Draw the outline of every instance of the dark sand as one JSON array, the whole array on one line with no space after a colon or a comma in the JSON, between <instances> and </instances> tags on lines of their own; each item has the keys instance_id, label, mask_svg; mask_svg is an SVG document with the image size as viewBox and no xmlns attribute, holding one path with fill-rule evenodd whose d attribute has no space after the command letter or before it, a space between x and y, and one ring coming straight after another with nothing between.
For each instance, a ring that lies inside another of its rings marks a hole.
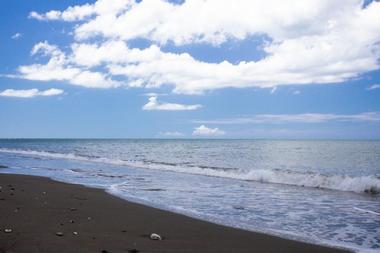
<instances>
[{"instance_id":1,"label":"dark sand","mask_svg":"<svg viewBox=\"0 0 380 253\"><path fill-rule=\"evenodd\" d=\"M0 184L2 188L0 194L0 253L7 252L23 253L66 252L158 252L240 252L289 252L293 253L302 252L346 252L342 250L328 248L279 238L267 235L221 226L141 205L128 202L108 194L101 190L89 188L82 186L56 182L46 178L27 176L0 174ZM154 241L149 238L150 233L157 233L165 237L163 241ZM9 233L4 232L8 228L13 230ZM62 232L63 236L56 235L57 232Z\"/></svg>"}]
</instances>

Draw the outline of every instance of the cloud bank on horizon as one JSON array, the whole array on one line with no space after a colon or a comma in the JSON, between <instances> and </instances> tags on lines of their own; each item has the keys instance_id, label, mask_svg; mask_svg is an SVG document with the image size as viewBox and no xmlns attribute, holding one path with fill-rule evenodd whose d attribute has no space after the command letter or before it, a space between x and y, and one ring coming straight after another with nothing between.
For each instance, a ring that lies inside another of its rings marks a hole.
<instances>
[{"instance_id":1,"label":"cloud bank on horizon","mask_svg":"<svg viewBox=\"0 0 380 253\"><path fill-rule=\"evenodd\" d=\"M366 5L360 0L347 0L343 3L338 0L295 1L225 0L187 0L180 4L159 0L149 0L138 2L131 0L99 0L93 3L68 7L66 10L52 10L45 13L31 12L29 18L42 22L67 22L73 24L71 41L67 51L44 40L33 47L31 54L43 56L45 61L19 66L13 77L43 81L62 81L75 85L91 88L138 87L149 88L172 87L173 93L186 94L199 94L217 89L254 87L259 88L272 88L283 85L304 85L338 83L359 77L367 72L379 69L380 47L380 2L374 1ZM200 44L206 44L212 47L218 47L231 40L242 41L252 37L263 37L260 49L265 56L257 61L239 61L235 63L226 60L215 63L206 62L195 58L187 52L169 52L163 49L166 45L178 46ZM147 48L132 47L132 42L137 39L149 40L150 44ZM151 108L158 108L153 100Z\"/></svg>"}]
</instances>

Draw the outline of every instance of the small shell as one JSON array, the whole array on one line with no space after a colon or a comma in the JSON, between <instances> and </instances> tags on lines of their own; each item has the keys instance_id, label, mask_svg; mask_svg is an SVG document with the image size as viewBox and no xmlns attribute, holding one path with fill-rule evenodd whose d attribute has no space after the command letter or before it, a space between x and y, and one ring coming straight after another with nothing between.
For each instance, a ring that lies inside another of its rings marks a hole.
<instances>
[{"instance_id":1,"label":"small shell","mask_svg":"<svg viewBox=\"0 0 380 253\"><path fill-rule=\"evenodd\" d=\"M4 229L4 232L7 233L11 233L12 231L12 229L8 228Z\"/></svg>"},{"instance_id":2,"label":"small shell","mask_svg":"<svg viewBox=\"0 0 380 253\"><path fill-rule=\"evenodd\" d=\"M153 240L162 240L162 237L159 235L155 233L153 233L150 235L150 239Z\"/></svg>"}]
</instances>

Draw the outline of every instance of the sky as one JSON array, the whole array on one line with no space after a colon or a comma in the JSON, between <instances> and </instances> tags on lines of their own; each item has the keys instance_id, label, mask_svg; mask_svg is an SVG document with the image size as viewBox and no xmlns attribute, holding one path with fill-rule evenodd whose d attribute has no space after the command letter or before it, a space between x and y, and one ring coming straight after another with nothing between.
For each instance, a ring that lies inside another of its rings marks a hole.
<instances>
[{"instance_id":1,"label":"sky","mask_svg":"<svg viewBox=\"0 0 380 253\"><path fill-rule=\"evenodd\" d=\"M0 138L192 138L315 139L380 139L380 2L353 0L312 0L308 1L288 0L198 0L176 1L152 0L73 0L55 1L33 0L13 0L0 2Z\"/></svg>"}]
</instances>

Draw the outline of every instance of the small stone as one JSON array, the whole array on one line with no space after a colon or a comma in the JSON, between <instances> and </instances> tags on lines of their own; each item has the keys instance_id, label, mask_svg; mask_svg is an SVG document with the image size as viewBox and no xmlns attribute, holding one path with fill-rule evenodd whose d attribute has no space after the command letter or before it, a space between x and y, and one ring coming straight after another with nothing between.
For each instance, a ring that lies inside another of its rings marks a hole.
<instances>
[{"instance_id":1,"label":"small stone","mask_svg":"<svg viewBox=\"0 0 380 253\"><path fill-rule=\"evenodd\" d=\"M56 232L56 235L59 236L63 236L63 232Z\"/></svg>"},{"instance_id":2,"label":"small stone","mask_svg":"<svg viewBox=\"0 0 380 253\"><path fill-rule=\"evenodd\" d=\"M150 235L150 239L153 240L162 240L162 237L159 235L155 233L153 233Z\"/></svg>"},{"instance_id":3,"label":"small stone","mask_svg":"<svg viewBox=\"0 0 380 253\"><path fill-rule=\"evenodd\" d=\"M78 232L75 232L74 230L73 235L78 235Z\"/></svg>"},{"instance_id":4,"label":"small stone","mask_svg":"<svg viewBox=\"0 0 380 253\"><path fill-rule=\"evenodd\" d=\"M7 228L3 230L5 231L3 232L7 233L11 233L13 230L9 228Z\"/></svg>"}]
</instances>

